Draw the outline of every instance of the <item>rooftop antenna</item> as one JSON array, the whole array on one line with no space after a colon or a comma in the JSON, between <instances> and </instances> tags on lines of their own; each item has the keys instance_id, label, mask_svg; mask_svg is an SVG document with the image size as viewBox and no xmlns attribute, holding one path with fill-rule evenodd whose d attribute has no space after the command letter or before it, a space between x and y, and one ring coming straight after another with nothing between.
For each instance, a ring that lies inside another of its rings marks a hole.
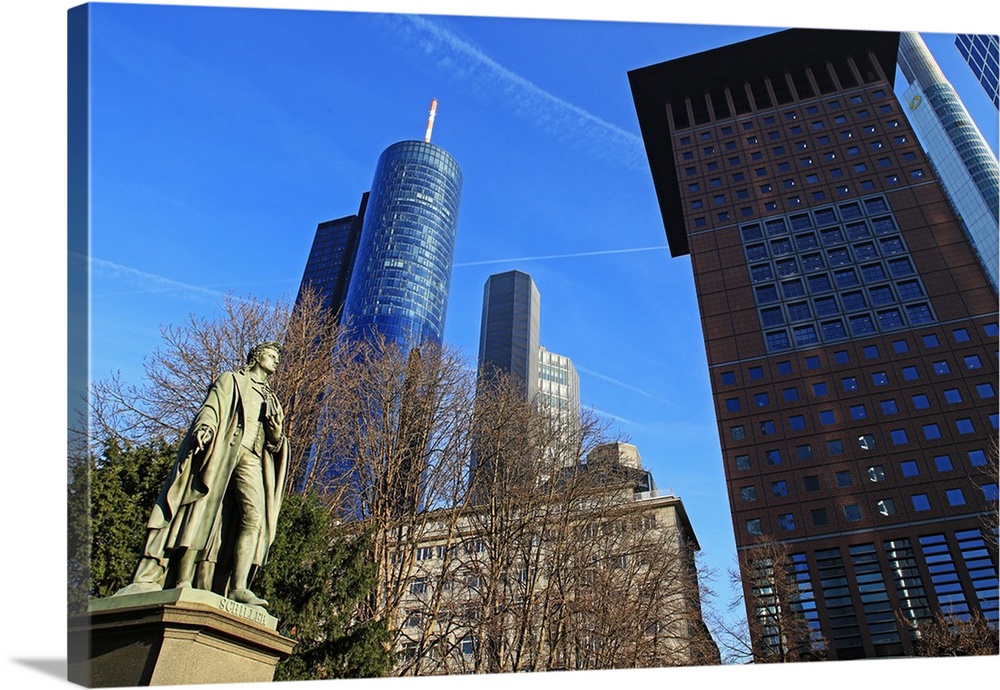
<instances>
[{"instance_id":1,"label":"rooftop antenna","mask_svg":"<svg viewBox=\"0 0 1000 690\"><path fill-rule=\"evenodd\" d=\"M437 100L432 98L424 141L429 143L430 141L437 108Z\"/></svg>"}]
</instances>

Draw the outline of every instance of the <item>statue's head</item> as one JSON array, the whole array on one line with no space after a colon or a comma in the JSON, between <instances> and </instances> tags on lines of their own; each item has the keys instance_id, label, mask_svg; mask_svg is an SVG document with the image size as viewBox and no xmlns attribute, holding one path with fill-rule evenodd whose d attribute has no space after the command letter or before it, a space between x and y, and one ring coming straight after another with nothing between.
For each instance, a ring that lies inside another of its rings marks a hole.
<instances>
[{"instance_id":1,"label":"statue's head","mask_svg":"<svg viewBox=\"0 0 1000 690\"><path fill-rule=\"evenodd\" d=\"M251 348L248 354L247 361L247 366L252 367L259 362L264 353L269 351L274 354L275 360L280 359L281 348L280 343L276 341L266 341L258 344Z\"/></svg>"}]
</instances>

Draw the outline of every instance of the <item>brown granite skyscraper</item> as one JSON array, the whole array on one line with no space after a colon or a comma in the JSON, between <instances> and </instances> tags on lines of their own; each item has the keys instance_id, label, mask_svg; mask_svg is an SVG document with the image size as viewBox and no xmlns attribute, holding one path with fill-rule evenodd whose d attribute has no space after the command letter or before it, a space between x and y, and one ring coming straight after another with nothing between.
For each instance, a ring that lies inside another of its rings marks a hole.
<instances>
[{"instance_id":1,"label":"brown granite skyscraper","mask_svg":"<svg viewBox=\"0 0 1000 690\"><path fill-rule=\"evenodd\" d=\"M631 71L629 79L672 256L691 256L738 550L745 551L761 540L784 543L799 588L797 605L813 629L815 649L830 659L893 656L913 650L908 621L921 621L938 612L964 617L980 612L996 623L997 605L996 500L997 388L997 299L893 92L899 34L891 32L792 30ZM766 629L754 641L759 649L781 642ZM743 573L748 615L756 615L748 573Z\"/></svg>"}]
</instances>

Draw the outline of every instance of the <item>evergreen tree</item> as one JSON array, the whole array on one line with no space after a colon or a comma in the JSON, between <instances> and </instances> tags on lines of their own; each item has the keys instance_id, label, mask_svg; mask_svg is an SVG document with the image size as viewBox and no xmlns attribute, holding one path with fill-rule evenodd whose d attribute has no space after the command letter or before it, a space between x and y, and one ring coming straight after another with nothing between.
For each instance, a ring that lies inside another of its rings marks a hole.
<instances>
[{"instance_id":1,"label":"evergreen tree","mask_svg":"<svg viewBox=\"0 0 1000 690\"><path fill-rule=\"evenodd\" d=\"M258 588L269 603L268 610L281 621L278 631L297 640L298 644L292 656L278 666L274 680L371 677L388 675L393 660L387 649L390 636L385 622L380 620L361 620L357 617L358 605L375 586L375 568L369 557L370 535L356 526L332 523L327 507L317 494L292 494L283 503L276 537L267 562L257 577Z\"/></svg>"},{"instance_id":2,"label":"evergreen tree","mask_svg":"<svg viewBox=\"0 0 1000 690\"><path fill-rule=\"evenodd\" d=\"M110 440L104 445L102 453L74 459L70 465L68 501L68 527L69 599L71 612L78 613L85 609L87 597L107 597L129 583L145 539L145 526L162 485L176 456L177 446L159 438L145 444L137 445Z\"/></svg>"}]
</instances>

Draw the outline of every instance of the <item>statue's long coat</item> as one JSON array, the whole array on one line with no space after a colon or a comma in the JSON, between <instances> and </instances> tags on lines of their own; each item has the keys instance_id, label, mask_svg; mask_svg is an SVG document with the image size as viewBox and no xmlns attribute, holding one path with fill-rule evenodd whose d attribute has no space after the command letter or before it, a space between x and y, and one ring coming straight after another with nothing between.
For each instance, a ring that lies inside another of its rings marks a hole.
<instances>
[{"instance_id":1,"label":"statue's long coat","mask_svg":"<svg viewBox=\"0 0 1000 690\"><path fill-rule=\"evenodd\" d=\"M182 443L175 463L162 489L148 521L145 554L165 564L173 551L182 547L201 551L197 586L212 589L224 595L228 571L214 573L215 586L212 586L213 570L218 558L231 569L231 562L226 557L231 548L230 529L236 521L227 517L237 509L231 491L227 500L227 489L239 456L244 428L243 392L251 386L248 372L225 372L211 386ZM265 514L253 562L257 567L265 562L268 550L273 541L287 475L289 448L284 438L275 452L263 451L263 482ZM195 453L197 429L204 426L212 428L213 436L207 447Z\"/></svg>"}]
</instances>

